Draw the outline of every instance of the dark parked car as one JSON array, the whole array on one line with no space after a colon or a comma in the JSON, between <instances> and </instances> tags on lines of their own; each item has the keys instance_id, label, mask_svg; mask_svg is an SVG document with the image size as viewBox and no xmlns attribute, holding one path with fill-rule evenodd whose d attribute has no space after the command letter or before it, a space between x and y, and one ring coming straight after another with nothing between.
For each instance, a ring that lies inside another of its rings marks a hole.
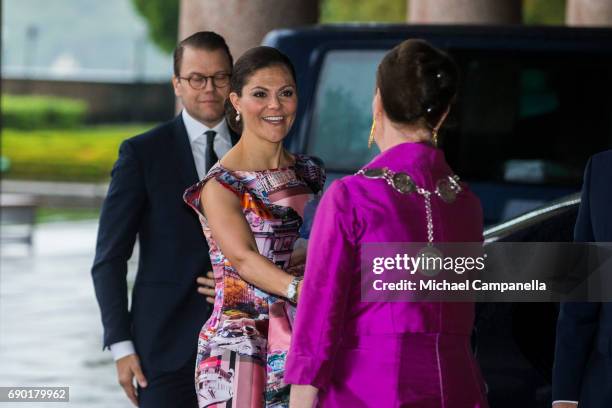
<instances>
[{"instance_id":1,"label":"dark parked car","mask_svg":"<svg viewBox=\"0 0 612 408\"><path fill-rule=\"evenodd\" d=\"M478 351L477 356L489 388L489 398L492 408L529 407L550 407L552 371L558 303L490 303L477 305L477 313L475 339ZM569 242L573 240L573 231L581 198L577 193L554 201L546 205L485 229L485 245L494 242Z\"/></svg>"},{"instance_id":2,"label":"dark parked car","mask_svg":"<svg viewBox=\"0 0 612 408\"><path fill-rule=\"evenodd\" d=\"M589 156L612 145L612 41L612 29L548 27L367 25L324 26L274 31L266 36L263 43L279 48L289 56L296 66L300 100L298 118L287 141L290 150L319 156L325 163L331 179L354 172L373 157L376 149L368 150L366 142L371 123L371 105L377 64L389 49L406 38L423 38L450 53L458 62L463 78L458 99L441 139L441 146L455 172L468 181L483 203L486 224L491 225L577 191L580 187L583 169Z\"/></svg>"},{"instance_id":3,"label":"dark parked car","mask_svg":"<svg viewBox=\"0 0 612 408\"><path fill-rule=\"evenodd\" d=\"M482 200L487 227L485 241L556 242L571 241L578 206L582 172L589 156L612 146L612 29L594 28L542 27L375 25L344 25L272 31L263 43L279 48L289 56L296 66L300 101L298 118L287 141L289 150L315 155L324 160L328 173L328 181L354 172L374 156L377 149L368 150L366 142L371 122L371 105L377 64L388 50L407 38L422 38L447 51L456 59L462 73L462 84L456 106L452 110L440 143L451 166ZM478 358L487 382L491 408L518 407L549 407L551 374L558 305L553 303L478 304L475 337Z\"/></svg>"}]
</instances>

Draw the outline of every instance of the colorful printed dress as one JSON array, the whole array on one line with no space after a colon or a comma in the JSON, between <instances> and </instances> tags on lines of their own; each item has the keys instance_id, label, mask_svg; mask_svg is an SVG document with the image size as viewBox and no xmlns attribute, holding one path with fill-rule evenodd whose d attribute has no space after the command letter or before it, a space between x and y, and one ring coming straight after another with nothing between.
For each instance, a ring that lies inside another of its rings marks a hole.
<instances>
[{"instance_id":1,"label":"colorful printed dress","mask_svg":"<svg viewBox=\"0 0 612 408\"><path fill-rule=\"evenodd\" d=\"M212 177L239 197L245 217L251 228L260 253L282 269L286 269L296 242L303 230L304 213L311 214L323 187L325 176L321 165L316 159L296 154L295 164L289 167L260 171L229 171L217 163L203 180L188 189L184 196L184 201L197 212L209 247L216 288L216 294L213 312L199 334L195 378L199 407L288 407L289 387L283 381L285 359L290 344L291 330L295 307L284 299L271 295L244 281L219 248L201 211L200 192L206 182Z\"/></svg>"}]
</instances>

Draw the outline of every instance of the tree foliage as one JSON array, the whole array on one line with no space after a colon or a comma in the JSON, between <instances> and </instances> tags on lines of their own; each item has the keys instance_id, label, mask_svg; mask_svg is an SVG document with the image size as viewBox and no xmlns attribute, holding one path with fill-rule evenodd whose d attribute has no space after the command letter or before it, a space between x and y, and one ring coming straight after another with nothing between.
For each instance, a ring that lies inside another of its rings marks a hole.
<instances>
[{"instance_id":1,"label":"tree foliage","mask_svg":"<svg viewBox=\"0 0 612 408\"><path fill-rule=\"evenodd\" d=\"M133 5L139 14L146 20L149 30L149 34L154 43L162 50L169 53L175 48L178 35L179 11L179 0L132 0Z\"/></svg>"},{"instance_id":2,"label":"tree foliage","mask_svg":"<svg viewBox=\"0 0 612 408\"><path fill-rule=\"evenodd\" d=\"M523 20L524 24L565 25L566 0L523 0Z\"/></svg>"},{"instance_id":3,"label":"tree foliage","mask_svg":"<svg viewBox=\"0 0 612 408\"><path fill-rule=\"evenodd\" d=\"M355 21L360 22L376 21L381 22L394 22L401 23L407 21L407 0L373 0L356 2L352 0L321 0L321 13L320 22L325 23L331 23ZM566 0L523 0L523 23L528 24L565 25Z\"/></svg>"},{"instance_id":4,"label":"tree foliage","mask_svg":"<svg viewBox=\"0 0 612 408\"><path fill-rule=\"evenodd\" d=\"M358 22L384 22L401 23L407 21L407 0L364 0L360 1L348 0L321 0L321 6L320 23ZM178 34L179 0L131 0L137 12L147 21L151 38L158 47L167 52L171 52L175 47ZM566 0L523 0L523 20L525 24L554 24L563 25L565 21L565 14Z\"/></svg>"},{"instance_id":5,"label":"tree foliage","mask_svg":"<svg viewBox=\"0 0 612 408\"><path fill-rule=\"evenodd\" d=\"M368 22L372 21L381 22L395 22L400 23L406 21L407 9L407 0L372 0L366 1L340 0L321 0L321 8L320 23L327 23L352 22Z\"/></svg>"}]
</instances>

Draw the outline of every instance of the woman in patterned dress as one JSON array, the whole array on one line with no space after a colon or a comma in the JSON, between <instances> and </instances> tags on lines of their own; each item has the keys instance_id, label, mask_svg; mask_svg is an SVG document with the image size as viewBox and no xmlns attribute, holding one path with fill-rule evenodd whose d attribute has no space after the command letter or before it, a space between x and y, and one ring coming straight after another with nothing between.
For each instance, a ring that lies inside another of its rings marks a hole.
<instances>
[{"instance_id":1,"label":"woman in patterned dress","mask_svg":"<svg viewBox=\"0 0 612 408\"><path fill-rule=\"evenodd\" d=\"M230 85L229 122L241 131L241 140L209 172L203 180L186 191L184 199L198 214L209 246L216 286L216 295L213 313L199 334L195 376L199 407L288 407L289 387L283 381L285 359L290 342L292 320L301 283L298 271L287 272L299 236L306 207L313 205L324 184L324 173L318 160L302 155L292 155L283 148L282 143L294 120L297 107L297 99L294 69L288 57L271 47L257 47L248 51L236 62Z\"/></svg>"}]
</instances>

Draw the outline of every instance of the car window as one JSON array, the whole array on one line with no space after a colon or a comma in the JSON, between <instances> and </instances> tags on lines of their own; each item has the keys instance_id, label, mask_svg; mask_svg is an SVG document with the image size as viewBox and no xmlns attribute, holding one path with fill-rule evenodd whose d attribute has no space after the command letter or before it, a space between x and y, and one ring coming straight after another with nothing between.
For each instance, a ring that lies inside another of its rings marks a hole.
<instances>
[{"instance_id":1,"label":"car window","mask_svg":"<svg viewBox=\"0 0 612 408\"><path fill-rule=\"evenodd\" d=\"M608 57L582 54L518 52L477 54L472 51L453 50L464 77L458 107L457 126L445 141L445 150L452 165L465 176L473 180L538 185L552 185L579 188L586 159L594 153L609 148L612 144L612 123L610 116L612 105L604 90L612 89L612 59Z\"/></svg>"},{"instance_id":2,"label":"car window","mask_svg":"<svg viewBox=\"0 0 612 408\"><path fill-rule=\"evenodd\" d=\"M593 153L612 147L612 103L606 92L612 88L612 59L608 56L580 54L568 57L568 52L541 52L449 49L460 67L462 78L458 99L441 134L441 145L453 169L465 179L475 182L490 182L519 185L543 185L579 189L586 160ZM375 147L368 151L367 139L371 124L371 102L375 84L376 67L387 50L332 50L325 54L317 85L308 138L308 152L322 158L330 171L349 173L366 164L378 151Z\"/></svg>"},{"instance_id":3,"label":"car window","mask_svg":"<svg viewBox=\"0 0 612 408\"><path fill-rule=\"evenodd\" d=\"M308 153L322 158L328 170L344 172L353 172L371 160L378 151L376 147L368 149L367 142L371 126L372 115L371 106L375 84L375 71L386 50L335 50L327 53L324 59L315 95L315 102L309 137Z\"/></svg>"}]
</instances>

